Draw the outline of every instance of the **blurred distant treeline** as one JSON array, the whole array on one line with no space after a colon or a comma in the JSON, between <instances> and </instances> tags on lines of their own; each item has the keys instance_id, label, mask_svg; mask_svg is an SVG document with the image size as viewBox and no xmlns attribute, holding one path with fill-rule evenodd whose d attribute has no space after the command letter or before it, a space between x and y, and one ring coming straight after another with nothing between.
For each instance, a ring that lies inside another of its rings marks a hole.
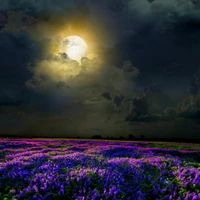
<instances>
[{"instance_id":1,"label":"blurred distant treeline","mask_svg":"<svg viewBox=\"0 0 200 200\"><path fill-rule=\"evenodd\" d=\"M127 137L121 136L117 137L109 136L104 137L100 135L94 135L91 137L82 137L78 136L74 137L73 136L59 137L35 136L28 136L10 135L4 135L0 134L0 138L19 138L17 139L24 138L44 138L49 139L47 138L55 139L59 139L57 138L64 139L86 139L103 140L109 140L134 141L153 141L172 142L176 142L193 143L200 143L200 139L184 138L147 138L143 135L140 135L140 137L137 137L131 134L130 133Z\"/></svg>"}]
</instances>

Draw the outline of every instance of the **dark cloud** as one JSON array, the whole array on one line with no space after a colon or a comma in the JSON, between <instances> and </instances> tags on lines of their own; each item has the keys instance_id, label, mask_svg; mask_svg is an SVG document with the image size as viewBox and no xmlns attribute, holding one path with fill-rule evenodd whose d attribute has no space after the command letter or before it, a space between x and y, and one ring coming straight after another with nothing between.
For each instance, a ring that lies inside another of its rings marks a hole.
<instances>
[{"instance_id":1,"label":"dark cloud","mask_svg":"<svg viewBox=\"0 0 200 200\"><path fill-rule=\"evenodd\" d=\"M193 87L189 87L187 90L188 94L191 95L197 95L198 90L196 89L198 88Z\"/></svg>"},{"instance_id":2,"label":"dark cloud","mask_svg":"<svg viewBox=\"0 0 200 200\"><path fill-rule=\"evenodd\" d=\"M146 133L159 135L162 130L168 131L172 134L187 131L193 128L198 130L198 124L200 108L200 82L197 78L192 84L190 84L194 74L198 74L199 69L200 27L200 4L193 0L117 0L103 1L81 0L68 1L64 0L17 0L3 0L0 6L0 53L1 57L0 72L0 93L1 127L6 130L5 124L12 124L18 132L24 135L31 131L40 134L54 134L54 132L64 135L67 131L73 134L80 134L86 132L91 135L100 133L107 134L129 134L133 132L140 134ZM88 38L92 40L97 58L83 58L80 64L75 61L70 61L67 54L60 54L56 52L61 40L61 32L68 34L68 29L70 33L85 35L89 34ZM189 85L188 91L188 97L185 90ZM8 132L11 133L14 129L9 128ZM89 37L92 31L94 37Z\"/></svg>"},{"instance_id":3,"label":"dark cloud","mask_svg":"<svg viewBox=\"0 0 200 200\"><path fill-rule=\"evenodd\" d=\"M20 35L15 35L4 33L0 33L0 43L1 49L0 47L1 60L0 75L0 79L6 80L11 83L19 83L24 84L24 80L25 82L31 75L28 69L27 68L27 64L35 59L36 59L42 56L42 47L38 44L30 40L30 39L27 34L23 33L19 34Z\"/></svg>"},{"instance_id":4,"label":"dark cloud","mask_svg":"<svg viewBox=\"0 0 200 200\"><path fill-rule=\"evenodd\" d=\"M22 104L23 103L23 99L22 101L19 97L19 99L12 95L6 94L8 95L2 94L1 93L0 102L0 106L17 106Z\"/></svg>"},{"instance_id":5,"label":"dark cloud","mask_svg":"<svg viewBox=\"0 0 200 200\"><path fill-rule=\"evenodd\" d=\"M113 104L117 107L119 107L123 102L125 98L123 95L115 95L113 98Z\"/></svg>"},{"instance_id":6,"label":"dark cloud","mask_svg":"<svg viewBox=\"0 0 200 200\"><path fill-rule=\"evenodd\" d=\"M139 122L150 123L169 122L173 122L173 121L183 116L179 115L179 117L175 108L167 107L162 113L156 114L141 114L141 111L139 116L138 113L134 111L128 115L125 119L125 122L132 122L136 123Z\"/></svg>"},{"instance_id":7,"label":"dark cloud","mask_svg":"<svg viewBox=\"0 0 200 200\"><path fill-rule=\"evenodd\" d=\"M110 92L106 92L100 95L102 96L107 100L112 100L112 94Z\"/></svg>"},{"instance_id":8,"label":"dark cloud","mask_svg":"<svg viewBox=\"0 0 200 200\"><path fill-rule=\"evenodd\" d=\"M15 107L18 109L22 107L27 100L28 102L31 97L26 93L25 82L33 76L27 68L27 65L32 62L36 59L39 59L42 55L42 46L39 44L31 40L31 39L27 33L23 32L16 34L1 31L0 34L0 53L1 57L0 72L0 107L6 106L7 107L13 107L8 113L12 113L16 111ZM6 118L6 113L5 116Z\"/></svg>"},{"instance_id":9,"label":"dark cloud","mask_svg":"<svg viewBox=\"0 0 200 200\"><path fill-rule=\"evenodd\" d=\"M199 79L196 79L194 82L193 86L188 88L188 95L184 100L179 103L177 110L179 114L179 116L183 117L185 119L194 120L194 121L199 123L200 117L200 90Z\"/></svg>"},{"instance_id":10,"label":"dark cloud","mask_svg":"<svg viewBox=\"0 0 200 200\"><path fill-rule=\"evenodd\" d=\"M30 100L33 96L26 92L25 82L33 76L27 68L28 64L32 62L36 59L39 59L42 55L42 46L34 41L32 41L28 34L23 32L16 34L1 31L0 34L0 53L1 57L0 72L0 107L4 106L9 107L13 107L9 113L13 113L12 109L20 107L20 108Z\"/></svg>"},{"instance_id":11,"label":"dark cloud","mask_svg":"<svg viewBox=\"0 0 200 200\"><path fill-rule=\"evenodd\" d=\"M170 107L172 103L170 99L167 94L163 93L161 89L160 89L156 83L145 88L141 89L138 96L133 97L131 101L130 111L128 115L127 117L126 115L125 121L130 122L154 122L167 121L171 121L178 117L177 114L176 108L174 108Z\"/></svg>"},{"instance_id":12,"label":"dark cloud","mask_svg":"<svg viewBox=\"0 0 200 200\"><path fill-rule=\"evenodd\" d=\"M164 111L164 115L171 117L169 116L174 117L177 115L177 112L175 108L167 107Z\"/></svg>"},{"instance_id":13,"label":"dark cloud","mask_svg":"<svg viewBox=\"0 0 200 200\"><path fill-rule=\"evenodd\" d=\"M61 88L67 87L69 89L71 88L65 84L65 83L61 81L57 83L56 86L58 89L63 89Z\"/></svg>"},{"instance_id":14,"label":"dark cloud","mask_svg":"<svg viewBox=\"0 0 200 200\"><path fill-rule=\"evenodd\" d=\"M133 98L129 115L125 118L125 122L134 123L140 122L141 123L154 123L165 122L175 123L175 121L183 121L183 123L187 124L187 128L191 128L194 126L193 123L198 124L200 123L200 106L199 79L197 79L194 83L192 87L189 87L188 91L188 95L184 100L180 101L180 102L177 107L167 107L159 112L153 112L153 110L150 111L149 107L150 108L153 102L148 100L148 95L152 96L152 94L160 93L162 92L157 88L155 88L155 85L151 86L147 88L144 88L144 92L143 96L140 96ZM158 104L160 104L159 101Z\"/></svg>"},{"instance_id":15,"label":"dark cloud","mask_svg":"<svg viewBox=\"0 0 200 200\"><path fill-rule=\"evenodd\" d=\"M131 75L131 81L130 78L122 68L118 68L113 66L108 66L102 62L100 58L88 59L90 58L83 58L80 65L78 62L69 60L66 55L64 58L63 56L58 54L57 56L47 56L46 59L38 61L35 67L31 68L31 72L33 73L33 77L29 80L26 83L27 88L35 92L45 94L50 98L50 102L52 101L57 102L57 108L60 107L63 112L66 104L72 108L79 104L83 107L89 104L96 104L101 102L102 97L108 100L112 100L111 104L115 107L119 107L122 103L126 97L128 97L134 93L134 81L133 77L136 77L138 74L138 69L134 67L131 68L132 77ZM129 65L132 66L129 60Z\"/></svg>"},{"instance_id":16,"label":"dark cloud","mask_svg":"<svg viewBox=\"0 0 200 200\"><path fill-rule=\"evenodd\" d=\"M118 15L119 27L121 28L115 31L120 35L118 43L114 48L119 50L121 54L119 61L131 59L132 63L140 69L141 74L138 80L138 84L148 85L149 83L158 82L167 88L170 87L172 81L181 83L177 86L176 86L179 93L183 92L184 87L189 84L192 76L199 67L199 55L198 51L200 43L198 38L199 32L198 24L200 19L199 16L199 6L194 5L192 1L161 1L157 0L152 2L145 0L139 1L133 0L131 1L120 1L123 6L123 10ZM104 7L108 7L107 3L105 3ZM114 17L112 22L115 23ZM182 89L178 89L183 85Z\"/></svg>"},{"instance_id":17,"label":"dark cloud","mask_svg":"<svg viewBox=\"0 0 200 200\"><path fill-rule=\"evenodd\" d=\"M70 6L74 5L74 2L72 1L59 0L56 2L52 0L47 1L45 0L30 0L32 1L21 0L17 1L13 0L4 0L0 7L0 10L4 11L5 10L23 10L27 12L33 11L38 12L44 12L42 13L49 12L54 12L63 11Z\"/></svg>"},{"instance_id":18,"label":"dark cloud","mask_svg":"<svg viewBox=\"0 0 200 200\"><path fill-rule=\"evenodd\" d=\"M147 98L144 96L138 96L140 97L135 97L132 99L131 106L130 114L134 116L139 116L148 114L149 104L148 106Z\"/></svg>"},{"instance_id":19,"label":"dark cloud","mask_svg":"<svg viewBox=\"0 0 200 200\"><path fill-rule=\"evenodd\" d=\"M130 122L144 122L148 123L153 122L171 121L174 119L176 119L168 116L167 116L152 114L154 115L142 115L138 117L137 116L129 115L125 118L125 121Z\"/></svg>"},{"instance_id":20,"label":"dark cloud","mask_svg":"<svg viewBox=\"0 0 200 200\"><path fill-rule=\"evenodd\" d=\"M164 109L170 106L172 106L172 102L173 102L166 93L162 91L158 84L152 84L147 87L140 89L139 94L139 96L134 97L132 101L132 105L131 112L132 112L136 111L137 115L145 114L144 115L151 113L159 113L163 112ZM137 110L138 108L138 112Z\"/></svg>"},{"instance_id":21,"label":"dark cloud","mask_svg":"<svg viewBox=\"0 0 200 200\"><path fill-rule=\"evenodd\" d=\"M178 115L184 118L184 119L188 119L196 121L197 120L199 121L197 121L199 124L200 120L200 110L196 110L198 111L189 112L189 111L187 112L183 112Z\"/></svg>"},{"instance_id":22,"label":"dark cloud","mask_svg":"<svg viewBox=\"0 0 200 200\"><path fill-rule=\"evenodd\" d=\"M160 31L173 28L178 23L187 22L190 20L199 20L199 7L189 0L180 1L178 0L158 0L152 1L144 0L138 1L140 0L132 0L128 2L127 10L130 16L132 16L131 21L138 26L135 27L138 28L152 28L157 30ZM148 26L148 24L150 25L152 26Z\"/></svg>"}]
</instances>

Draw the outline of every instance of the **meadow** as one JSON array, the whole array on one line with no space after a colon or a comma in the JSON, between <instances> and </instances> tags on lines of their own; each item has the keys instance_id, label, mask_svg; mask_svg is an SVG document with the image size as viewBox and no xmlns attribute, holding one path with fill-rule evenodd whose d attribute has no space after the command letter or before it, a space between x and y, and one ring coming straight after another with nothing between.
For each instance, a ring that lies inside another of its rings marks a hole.
<instances>
[{"instance_id":1,"label":"meadow","mask_svg":"<svg viewBox=\"0 0 200 200\"><path fill-rule=\"evenodd\" d=\"M113 141L77 140L41 139L0 139L0 200L71 200L146 200L200 200L200 145L171 143Z\"/></svg>"}]
</instances>

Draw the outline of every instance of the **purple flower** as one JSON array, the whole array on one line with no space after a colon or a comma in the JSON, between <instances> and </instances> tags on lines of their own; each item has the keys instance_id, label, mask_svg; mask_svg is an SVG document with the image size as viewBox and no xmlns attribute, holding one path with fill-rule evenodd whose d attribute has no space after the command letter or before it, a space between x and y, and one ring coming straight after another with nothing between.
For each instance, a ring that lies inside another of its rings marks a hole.
<instances>
[{"instance_id":1,"label":"purple flower","mask_svg":"<svg viewBox=\"0 0 200 200\"><path fill-rule=\"evenodd\" d=\"M38 191L38 189L36 185L34 185L33 188L37 193Z\"/></svg>"},{"instance_id":2,"label":"purple flower","mask_svg":"<svg viewBox=\"0 0 200 200\"><path fill-rule=\"evenodd\" d=\"M196 195L194 195L192 199L193 200L198 200L198 196Z\"/></svg>"}]
</instances>

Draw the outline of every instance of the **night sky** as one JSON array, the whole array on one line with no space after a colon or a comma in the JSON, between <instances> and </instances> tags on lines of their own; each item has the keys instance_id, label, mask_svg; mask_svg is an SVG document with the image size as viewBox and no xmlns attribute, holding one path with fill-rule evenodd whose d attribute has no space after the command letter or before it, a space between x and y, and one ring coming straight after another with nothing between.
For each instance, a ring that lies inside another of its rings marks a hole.
<instances>
[{"instance_id":1,"label":"night sky","mask_svg":"<svg viewBox=\"0 0 200 200\"><path fill-rule=\"evenodd\" d=\"M200 139L200 1L195 0L63 0L1 0L0 9L0 135L67 137L89 137L96 135L119 137L120 136L127 137L130 133L139 138L141 134L147 137L172 138L170 137ZM88 54L79 62L72 60L65 54L59 53L60 44L65 38L74 34L84 39L88 46Z\"/></svg>"}]
</instances>

